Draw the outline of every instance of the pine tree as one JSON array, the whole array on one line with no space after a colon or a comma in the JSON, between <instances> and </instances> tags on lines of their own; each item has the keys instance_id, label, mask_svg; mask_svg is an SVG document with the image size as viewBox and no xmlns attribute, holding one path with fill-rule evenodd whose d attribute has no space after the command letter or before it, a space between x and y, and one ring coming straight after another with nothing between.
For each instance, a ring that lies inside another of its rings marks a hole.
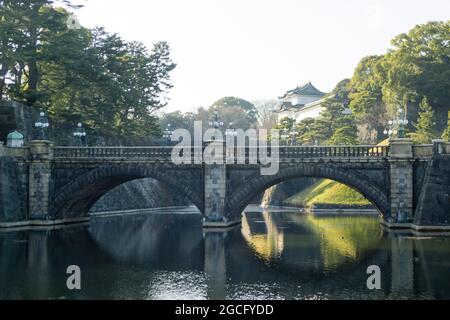
<instances>
[{"instance_id":1,"label":"pine tree","mask_svg":"<svg viewBox=\"0 0 450 320\"><path fill-rule=\"evenodd\" d=\"M415 143L422 144L427 144L432 142L432 140L436 138L434 116L434 112L426 97L425 96L420 104L420 110L419 115L418 122L414 124L415 132L410 134L411 138L413 139Z\"/></svg>"},{"instance_id":2,"label":"pine tree","mask_svg":"<svg viewBox=\"0 0 450 320\"><path fill-rule=\"evenodd\" d=\"M329 144L334 145L356 145L358 142L357 128L353 125L347 125L349 126L344 126L339 128L336 130L328 141Z\"/></svg>"},{"instance_id":3,"label":"pine tree","mask_svg":"<svg viewBox=\"0 0 450 320\"><path fill-rule=\"evenodd\" d=\"M349 102L347 85L349 81L347 78L338 83L331 96L326 99L323 103L324 110L321 114L320 118L316 120L315 127L319 141L322 143L339 145L342 144L356 144L358 139L358 131L355 119L353 114L347 114L346 111Z\"/></svg>"},{"instance_id":4,"label":"pine tree","mask_svg":"<svg viewBox=\"0 0 450 320\"><path fill-rule=\"evenodd\" d=\"M449 110L448 115L447 127L444 131L442 135L442 139L447 140L445 141L450 141L450 112Z\"/></svg>"}]
</instances>

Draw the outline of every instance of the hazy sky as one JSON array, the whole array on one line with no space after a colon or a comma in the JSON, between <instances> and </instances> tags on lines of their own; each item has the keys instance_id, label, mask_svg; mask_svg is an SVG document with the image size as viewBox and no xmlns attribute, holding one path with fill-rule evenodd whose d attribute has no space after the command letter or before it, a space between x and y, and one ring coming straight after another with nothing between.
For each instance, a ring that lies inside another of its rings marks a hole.
<instances>
[{"instance_id":1,"label":"hazy sky","mask_svg":"<svg viewBox=\"0 0 450 320\"><path fill-rule=\"evenodd\" d=\"M103 26L109 31L118 33L127 40L138 40L150 47L158 40L168 41L172 49L172 58L178 65L172 74L174 87L169 94L170 101L165 111L181 110L186 111L201 106L208 106L221 97L231 95L249 100L264 99L274 99L299 84L310 81L319 89L328 93L338 81L351 76L356 65L363 56L384 53L388 49L390 39L400 33L406 32L416 25L432 20L450 20L450 1L444 0L266 0L78 0L86 6L76 12L82 25L86 27Z\"/></svg>"}]
</instances>

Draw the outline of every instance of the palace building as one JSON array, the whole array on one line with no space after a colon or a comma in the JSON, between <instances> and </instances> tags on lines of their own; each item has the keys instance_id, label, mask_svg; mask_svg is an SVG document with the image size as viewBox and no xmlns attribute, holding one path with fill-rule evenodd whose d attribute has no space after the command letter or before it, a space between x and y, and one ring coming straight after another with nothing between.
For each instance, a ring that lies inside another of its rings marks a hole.
<instances>
[{"instance_id":1,"label":"palace building","mask_svg":"<svg viewBox=\"0 0 450 320\"><path fill-rule=\"evenodd\" d=\"M309 81L306 85L299 86L292 90L287 91L283 96L279 97L282 103L280 108L277 112L278 116L278 121L286 117L292 118L299 122L307 118L315 118L319 117L323 109L322 103L323 103L327 94L316 89Z\"/></svg>"}]
</instances>

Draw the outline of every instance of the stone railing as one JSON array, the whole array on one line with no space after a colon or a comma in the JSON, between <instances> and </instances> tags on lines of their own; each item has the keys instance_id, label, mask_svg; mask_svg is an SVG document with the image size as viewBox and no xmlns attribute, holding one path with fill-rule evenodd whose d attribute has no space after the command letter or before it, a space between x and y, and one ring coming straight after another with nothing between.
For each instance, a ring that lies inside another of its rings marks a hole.
<instances>
[{"instance_id":1,"label":"stone railing","mask_svg":"<svg viewBox=\"0 0 450 320\"><path fill-rule=\"evenodd\" d=\"M143 159L170 160L171 158L173 147L169 146L161 147L53 147L53 158L59 160L82 159ZM389 152L389 147L385 146L373 146L360 145L356 146L280 146L278 149L278 158L282 161L288 161L292 159L315 158L380 158L387 157ZM234 159L257 159L259 150L260 149L251 147L241 148L237 148L224 150L224 156L229 158L234 149ZM191 156L193 163L194 156L201 157L203 149L195 148L191 148ZM277 158L275 154L271 154L277 150L268 148L266 154L270 157Z\"/></svg>"},{"instance_id":2,"label":"stone railing","mask_svg":"<svg viewBox=\"0 0 450 320\"><path fill-rule=\"evenodd\" d=\"M413 156L417 158L428 158L436 154L450 155L450 143L443 140L434 140L432 144L413 145Z\"/></svg>"},{"instance_id":3,"label":"stone railing","mask_svg":"<svg viewBox=\"0 0 450 320\"><path fill-rule=\"evenodd\" d=\"M371 146L360 145L356 146L280 146L278 149L278 158L282 161L289 161L297 159L326 158L380 158L387 157L389 152L389 147L385 146ZM235 159L250 158L255 159L258 155L258 148L235 148ZM270 157L276 156L272 153L275 152L269 148L267 150L267 155Z\"/></svg>"},{"instance_id":4,"label":"stone railing","mask_svg":"<svg viewBox=\"0 0 450 320\"><path fill-rule=\"evenodd\" d=\"M145 159L149 158L162 159L171 159L172 147L53 147L53 155L54 159L105 159L117 159L140 158Z\"/></svg>"},{"instance_id":5,"label":"stone railing","mask_svg":"<svg viewBox=\"0 0 450 320\"><path fill-rule=\"evenodd\" d=\"M433 154L433 145L413 145L413 156L418 158L427 157L431 157Z\"/></svg>"},{"instance_id":6,"label":"stone railing","mask_svg":"<svg viewBox=\"0 0 450 320\"><path fill-rule=\"evenodd\" d=\"M331 157L344 158L378 158L387 157L389 152L389 147L383 146L355 145L357 146L306 146L280 147L280 154L281 158L327 158Z\"/></svg>"}]
</instances>

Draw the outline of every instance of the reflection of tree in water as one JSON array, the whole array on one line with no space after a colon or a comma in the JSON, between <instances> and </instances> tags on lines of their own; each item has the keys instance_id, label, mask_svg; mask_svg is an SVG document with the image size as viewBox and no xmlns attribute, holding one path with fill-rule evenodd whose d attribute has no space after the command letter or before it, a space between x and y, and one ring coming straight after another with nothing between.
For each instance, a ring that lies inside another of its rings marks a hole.
<instances>
[{"instance_id":1,"label":"reflection of tree in water","mask_svg":"<svg viewBox=\"0 0 450 320\"><path fill-rule=\"evenodd\" d=\"M357 260L378 246L381 236L381 230L378 219L366 216L336 217L331 216L321 217L316 217L312 215L284 214L296 226L301 227L298 233L285 232L281 227L286 223L280 219L281 213L272 214L267 211L260 213L246 213L243 218L242 233L247 242L259 256L268 261L280 258L285 248L291 250L302 245L307 241L311 245L307 248L316 248L320 250L320 254L307 254L309 259L320 258L323 266L326 270L336 268L350 260ZM312 244L308 239L317 242ZM284 257L290 256L288 251ZM304 249L299 248L304 253ZM277 216L279 221L277 225Z\"/></svg>"},{"instance_id":2,"label":"reflection of tree in water","mask_svg":"<svg viewBox=\"0 0 450 320\"><path fill-rule=\"evenodd\" d=\"M378 247L382 233L378 218L369 216L325 216L321 217L310 214L306 216L305 222L320 236L320 246L324 269L333 269L349 261L356 261L362 258L364 255L369 254Z\"/></svg>"},{"instance_id":3,"label":"reflection of tree in water","mask_svg":"<svg viewBox=\"0 0 450 320\"><path fill-rule=\"evenodd\" d=\"M0 252L0 299L43 299L65 297L78 298L88 292L67 292L66 284L66 267L74 264L78 265L87 273L84 279L88 282L90 266L95 265L98 269L111 261L99 249L90 236L85 226L76 227L72 226L53 230L37 230L0 234L0 244L3 248Z\"/></svg>"}]
</instances>

